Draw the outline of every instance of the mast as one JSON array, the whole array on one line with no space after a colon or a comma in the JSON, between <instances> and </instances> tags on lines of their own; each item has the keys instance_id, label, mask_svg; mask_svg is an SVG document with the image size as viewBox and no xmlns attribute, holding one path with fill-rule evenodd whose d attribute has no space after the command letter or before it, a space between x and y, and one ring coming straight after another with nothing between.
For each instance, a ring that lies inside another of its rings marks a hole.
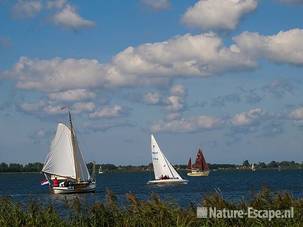
<instances>
[{"instance_id":1,"label":"mast","mask_svg":"<svg viewBox=\"0 0 303 227\"><path fill-rule=\"evenodd\" d=\"M80 177L79 168L79 163L77 157L76 150L77 148L75 136L73 127L71 115L70 111L67 113L69 114L69 118L71 134L72 143L73 149L73 153L75 168L76 178L77 182L80 182L80 178L79 175Z\"/></svg>"},{"instance_id":2,"label":"mast","mask_svg":"<svg viewBox=\"0 0 303 227\"><path fill-rule=\"evenodd\" d=\"M188 167L187 167L190 171L192 168L192 166L191 157L188 162Z\"/></svg>"}]
</instances>

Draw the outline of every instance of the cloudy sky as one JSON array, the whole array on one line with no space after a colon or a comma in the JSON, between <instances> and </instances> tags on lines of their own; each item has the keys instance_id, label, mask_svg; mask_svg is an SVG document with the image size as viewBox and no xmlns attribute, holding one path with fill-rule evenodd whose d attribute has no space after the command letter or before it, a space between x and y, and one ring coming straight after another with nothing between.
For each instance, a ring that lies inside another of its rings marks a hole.
<instances>
[{"instance_id":1,"label":"cloudy sky","mask_svg":"<svg viewBox=\"0 0 303 227\"><path fill-rule=\"evenodd\" d=\"M303 158L303 25L303 0L129 0L125 1L111 0L70 1L66 0L0 0L0 161L25 163L44 160L58 122L67 122L66 105L71 110L78 134L79 143L86 160L101 163L128 164L146 164L150 162L150 133L154 132L160 146L172 163L184 164L201 147L204 151L207 161L213 163L242 163L246 158L252 162L278 160L293 160L301 162Z\"/></svg>"}]
</instances>

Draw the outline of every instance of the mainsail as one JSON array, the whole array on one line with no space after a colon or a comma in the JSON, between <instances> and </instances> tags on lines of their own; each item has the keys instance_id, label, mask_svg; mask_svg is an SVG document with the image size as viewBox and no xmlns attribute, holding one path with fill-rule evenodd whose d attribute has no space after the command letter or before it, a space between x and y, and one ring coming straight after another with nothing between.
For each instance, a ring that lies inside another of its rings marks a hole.
<instances>
[{"instance_id":1,"label":"mainsail","mask_svg":"<svg viewBox=\"0 0 303 227\"><path fill-rule=\"evenodd\" d=\"M57 127L57 131L55 136L51 144L50 150L43 167L42 172L58 176L74 179L78 181L87 181L91 178L87 168L81 152L79 148L76 136L74 130L61 123L59 123Z\"/></svg>"},{"instance_id":2,"label":"mainsail","mask_svg":"<svg viewBox=\"0 0 303 227\"><path fill-rule=\"evenodd\" d=\"M205 160L204 156L201 150L199 148L199 151L198 151L195 164L192 165L192 168L197 169L204 171L208 171L209 169L208 165Z\"/></svg>"},{"instance_id":3,"label":"mainsail","mask_svg":"<svg viewBox=\"0 0 303 227\"><path fill-rule=\"evenodd\" d=\"M155 139L153 135L151 135L151 143L152 159L154 171L155 179L160 179L165 176L175 179L182 179L180 175L177 172L166 158L162 152Z\"/></svg>"}]
</instances>

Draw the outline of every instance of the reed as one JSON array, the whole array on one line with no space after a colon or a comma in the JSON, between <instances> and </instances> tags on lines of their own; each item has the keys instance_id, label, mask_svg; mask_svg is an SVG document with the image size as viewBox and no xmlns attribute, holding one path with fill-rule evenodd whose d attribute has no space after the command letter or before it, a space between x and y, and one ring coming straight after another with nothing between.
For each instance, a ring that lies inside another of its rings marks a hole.
<instances>
[{"instance_id":1,"label":"reed","mask_svg":"<svg viewBox=\"0 0 303 227\"><path fill-rule=\"evenodd\" d=\"M128 202L126 205L119 205L116 197L113 192L107 191L105 202L99 202L89 205L81 202L77 198L66 204L67 216L62 217L55 208L51 204L46 206L34 201L28 203L26 207L14 202L12 198L6 197L0 198L0 226L6 227L7 226L126 226L178 226L182 227L189 226L297 226L301 226L303 222L303 202L302 198L297 199L287 192L272 193L268 188L263 188L260 192L256 194L249 201L232 202L225 200L222 195L218 192L204 196L200 205L207 207L215 207L219 209L241 209L246 210L248 206L258 210L271 209L287 209L294 206L294 218L284 219L274 219L270 221L267 219L254 219L250 218L234 219L217 219L213 218L205 219L196 219L196 206L192 203L186 208L182 208L175 203L168 201L162 201L157 194L152 194L148 200L144 201L138 199L135 195L130 193L126 194L126 198Z\"/></svg>"}]
</instances>

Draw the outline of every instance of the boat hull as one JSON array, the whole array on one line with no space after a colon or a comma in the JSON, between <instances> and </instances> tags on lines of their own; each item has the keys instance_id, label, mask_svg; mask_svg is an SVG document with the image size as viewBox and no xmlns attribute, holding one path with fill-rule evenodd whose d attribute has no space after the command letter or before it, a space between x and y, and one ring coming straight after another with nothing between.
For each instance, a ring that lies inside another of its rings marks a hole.
<instances>
[{"instance_id":1,"label":"boat hull","mask_svg":"<svg viewBox=\"0 0 303 227\"><path fill-rule=\"evenodd\" d=\"M91 183L87 184L77 184L72 186L66 187L62 186L56 187L51 187L52 193L57 194L65 194L82 193L86 193L95 192L96 190L96 184L94 183Z\"/></svg>"},{"instance_id":2,"label":"boat hull","mask_svg":"<svg viewBox=\"0 0 303 227\"><path fill-rule=\"evenodd\" d=\"M195 172L191 172L187 173L188 176L199 177L204 176L205 177L209 175L209 171L197 171Z\"/></svg>"},{"instance_id":3,"label":"boat hull","mask_svg":"<svg viewBox=\"0 0 303 227\"><path fill-rule=\"evenodd\" d=\"M147 184L187 184L188 182L188 180L180 179L164 179L160 180L152 180L147 182Z\"/></svg>"}]
</instances>

